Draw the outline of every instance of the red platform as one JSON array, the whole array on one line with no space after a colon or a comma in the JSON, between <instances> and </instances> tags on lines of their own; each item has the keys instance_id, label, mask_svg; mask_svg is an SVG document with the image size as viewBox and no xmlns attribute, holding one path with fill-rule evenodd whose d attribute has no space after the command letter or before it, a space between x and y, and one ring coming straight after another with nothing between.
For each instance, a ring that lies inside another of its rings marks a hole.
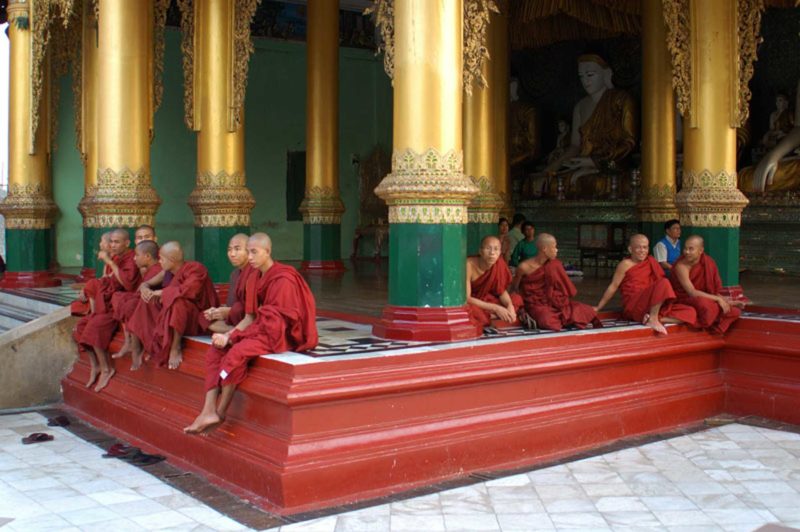
<instances>
[{"instance_id":1,"label":"red platform","mask_svg":"<svg viewBox=\"0 0 800 532\"><path fill-rule=\"evenodd\" d=\"M147 367L137 372L128 371L128 359L117 364L117 373L108 388L99 394L84 389L88 366L81 360L63 383L65 402L80 416L123 439L165 455L179 466L196 472L276 513L289 514L385 495L472 473L533 465L636 435L663 432L725 412L759 415L800 424L800 323L743 318L726 338L672 326L668 337L656 339L648 329L637 327L440 345L367 356L308 357L304 355L275 355L259 359L233 402L228 423L208 437L185 436L181 430L199 410L203 392L203 343L187 339L183 366L177 371Z\"/></svg>"},{"instance_id":2,"label":"red platform","mask_svg":"<svg viewBox=\"0 0 800 532\"><path fill-rule=\"evenodd\" d=\"M60 286L63 282L54 276L53 272L47 271L15 272L6 271L0 280L0 288L6 289L29 288L51 287Z\"/></svg>"}]
</instances>

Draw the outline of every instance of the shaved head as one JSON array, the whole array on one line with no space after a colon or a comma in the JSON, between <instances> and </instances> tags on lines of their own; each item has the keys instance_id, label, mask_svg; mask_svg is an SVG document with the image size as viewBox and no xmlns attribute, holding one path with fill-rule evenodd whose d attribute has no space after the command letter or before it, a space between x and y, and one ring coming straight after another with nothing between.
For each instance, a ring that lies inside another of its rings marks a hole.
<instances>
[{"instance_id":1,"label":"shaved head","mask_svg":"<svg viewBox=\"0 0 800 532\"><path fill-rule=\"evenodd\" d=\"M488 235L484 237L483 237L480 243L481 248L485 246L489 241L496 241L499 246L500 242L500 241L498 237L493 235Z\"/></svg>"},{"instance_id":2,"label":"shaved head","mask_svg":"<svg viewBox=\"0 0 800 532\"><path fill-rule=\"evenodd\" d=\"M700 248L704 248L704 240L701 236L697 235L692 235L686 239L686 243L687 245L691 242L700 247Z\"/></svg>"},{"instance_id":3,"label":"shaved head","mask_svg":"<svg viewBox=\"0 0 800 532\"><path fill-rule=\"evenodd\" d=\"M126 240L128 241L130 240L130 236L127 230L119 228L115 229L111 232L111 237L117 237L124 241Z\"/></svg>"},{"instance_id":4,"label":"shaved head","mask_svg":"<svg viewBox=\"0 0 800 532\"><path fill-rule=\"evenodd\" d=\"M159 254L159 247L154 241L150 240L145 240L138 243L135 249L140 253L149 255L155 259Z\"/></svg>"},{"instance_id":5,"label":"shaved head","mask_svg":"<svg viewBox=\"0 0 800 532\"><path fill-rule=\"evenodd\" d=\"M631 236L629 240L629 246L631 246L635 245L638 241L642 240L648 242L649 244L649 240L647 236L643 234L639 233Z\"/></svg>"},{"instance_id":6,"label":"shaved head","mask_svg":"<svg viewBox=\"0 0 800 532\"><path fill-rule=\"evenodd\" d=\"M160 249L160 254L165 257L172 261L177 262L182 262L184 259L184 255L183 251L179 242L175 241L170 241L162 245Z\"/></svg>"},{"instance_id":7,"label":"shaved head","mask_svg":"<svg viewBox=\"0 0 800 532\"><path fill-rule=\"evenodd\" d=\"M260 232L252 235L249 239L247 244L248 252L248 261L250 266L262 272L266 272L272 266L274 262L271 256L272 250L272 243L270 238L266 233Z\"/></svg>"},{"instance_id":8,"label":"shaved head","mask_svg":"<svg viewBox=\"0 0 800 532\"><path fill-rule=\"evenodd\" d=\"M540 249L548 245L552 244L556 244L556 239L553 235L546 233L540 233L536 239L536 245L538 249Z\"/></svg>"},{"instance_id":9,"label":"shaved head","mask_svg":"<svg viewBox=\"0 0 800 532\"><path fill-rule=\"evenodd\" d=\"M106 243L109 242L111 237L112 231L110 231L103 233L101 236L101 241L106 242Z\"/></svg>"},{"instance_id":10,"label":"shaved head","mask_svg":"<svg viewBox=\"0 0 800 532\"><path fill-rule=\"evenodd\" d=\"M258 232L249 237L248 242L248 247L254 246L262 248L271 251L272 245L271 238L267 234L262 232Z\"/></svg>"},{"instance_id":11,"label":"shaved head","mask_svg":"<svg viewBox=\"0 0 800 532\"><path fill-rule=\"evenodd\" d=\"M229 241L229 246L234 246L232 245L238 244L246 248L247 243L249 239L249 236L243 233L238 233L231 237Z\"/></svg>"}]
</instances>

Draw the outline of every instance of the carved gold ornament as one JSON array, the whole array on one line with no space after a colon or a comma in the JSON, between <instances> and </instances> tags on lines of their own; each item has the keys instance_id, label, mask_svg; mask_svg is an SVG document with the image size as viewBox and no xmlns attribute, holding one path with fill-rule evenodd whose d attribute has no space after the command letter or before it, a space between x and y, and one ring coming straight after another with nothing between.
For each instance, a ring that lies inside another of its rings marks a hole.
<instances>
[{"instance_id":1,"label":"carved gold ornament","mask_svg":"<svg viewBox=\"0 0 800 532\"><path fill-rule=\"evenodd\" d=\"M682 224L697 227L739 227L741 223L741 212L748 203L747 198L736 188L737 178L736 173L729 173L723 170L715 174L708 170L704 170L698 174L684 170L682 190L676 194L675 202L680 212L680 220Z\"/></svg>"},{"instance_id":2,"label":"carved gold ornament","mask_svg":"<svg viewBox=\"0 0 800 532\"><path fill-rule=\"evenodd\" d=\"M244 174L240 173L228 174L225 170L217 173L205 172L197 176L196 187L190 195L187 203L194 213L195 227L250 227L250 212L255 205L255 201L252 194L245 185L246 180Z\"/></svg>"},{"instance_id":3,"label":"carved gold ornament","mask_svg":"<svg viewBox=\"0 0 800 532\"><path fill-rule=\"evenodd\" d=\"M303 214L303 222L306 224L341 224L341 216L345 211L345 207L338 192L331 187L325 186L314 186L307 190L304 198L298 210Z\"/></svg>"},{"instance_id":4,"label":"carved gold ornament","mask_svg":"<svg viewBox=\"0 0 800 532\"><path fill-rule=\"evenodd\" d=\"M738 71L737 104L732 117L732 127L742 127L747 121L749 114L749 105L752 95L749 87L749 83L754 73L754 64L757 58L757 47L764 40L760 35L761 16L765 8L764 0L738 0L737 10L738 60Z\"/></svg>"},{"instance_id":5,"label":"carved gold ornament","mask_svg":"<svg viewBox=\"0 0 800 532\"><path fill-rule=\"evenodd\" d=\"M499 221L500 213L505 206L504 198L496 192L492 181L485 176L477 177L469 176L473 183L478 187L479 191L477 195L473 197L468 207L468 219L470 223L496 223Z\"/></svg>"},{"instance_id":6,"label":"carved gold ornament","mask_svg":"<svg viewBox=\"0 0 800 532\"><path fill-rule=\"evenodd\" d=\"M471 94L473 81L481 87L487 87L487 81L481 71L483 62L490 57L486 46L486 33L490 20L491 13L500 13L494 0L463 0L463 86L466 93ZM384 67L388 76L393 80L394 66L394 0L373 0L373 5L365 10L364 14L375 14L375 22L381 34L382 43L378 45L378 52L384 51Z\"/></svg>"},{"instance_id":7,"label":"carved gold ornament","mask_svg":"<svg viewBox=\"0 0 800 532\"><path fill-rule=\"evenodd\" d=\"M85 197L84 207L95 227L133 227L143 224L153 225L155 213L161 201L151 185L150 175L142 169L134 172L127 168L117 171L106 168L98 170L97 185L94 195ZM88 226L84 220L84 226Z\"/></svg>"},{"instance_id":8,"label":"carved gold ornament","mask_svg":"<svg viewBox=\"0 0 800 532\"><path fill-rule=\"evenodd\" d=\"M667 34L667 45L672 61L672 84L675 91L677 107L681 115L687 118L691 117L691 83L692 77L690 0L662 0Z\"/></svg>"},{"instance_id":9,"label":"carved gold ornament","mask_svg":"<svg viewBox=\"0 0 800 532\"><path fill-rule=\"evenodd\" d=\"M641 189L638 199L637 208L640 220L647 222L664 222L678 217L678 213L675 201L675 186L667 184L649 186Z\"/></svg>"},{"instance_id":10,"label":"carved gold ornament","mask_svg":"<svg viewBox=\"0 0 800 532\"><path fill-rule=\"evenodd\" d=\"M52 226L54 217L59 210L53 201L51 193L44 184L10 184L7 197L0 204L0 212L5 218L5 228L10 229L46 229Z\"/></svg>"}]
</instances>

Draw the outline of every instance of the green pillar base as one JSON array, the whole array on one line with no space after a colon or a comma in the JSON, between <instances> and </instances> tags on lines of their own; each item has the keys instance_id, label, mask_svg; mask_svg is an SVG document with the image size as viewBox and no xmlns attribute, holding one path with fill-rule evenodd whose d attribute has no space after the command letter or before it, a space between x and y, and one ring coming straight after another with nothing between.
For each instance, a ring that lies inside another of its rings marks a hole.
<instances>
[{"instance_id":1,"label":"green pillar base","mask_svg":"<svg viewBox=\"0 0 800 532\"><path fill-rule=\"evenodd\" d=\"M49 270L49 261L51 257L50 247L52 240L52 229L6 229L7 271L14 272L32 272Z\"/></svg>"},{"instance_id":2,"label":"green pillar base","mask_svg":"<svg viewBox=\"0 0 800 532\"><path fill-rule=\"evenodd\" d=\"M471 222L467 224L467 255L478 255L480 243L483 238L490 235L497 235L498 229L496 224L479 222Z\"/></svg>"},{"instance_id":3,"label":"green pillar base","mask_svg":"<svg viewBox=\"0 0 800 532\"><path fill-rule=\"evenodd\" d=\"M687 237L693 235L701 236L704 240L705 251L716 261L719 271L723 286L737 286L739 282L739 244L740 230L737 226L733 228L721 227L684 227L681 239L684 243Z\"/></svg>"},{"instance_id":4,"label":"green pillar base","mask_svg":"<svg viewBox=\"0 0 800 532\"><path fill-rule=\"evenodd\" d=\"M232 227L195 227L195 260L201 262L207 267L211 280L215 283L223 283L228 282L233 267L227 257L227 249L230 238L239 233L249 233L249 228L242 226Z\"/></svg>"},{"instance_id":5,"label":"green pillar base","mask_svg":"<svg viewBox=\"0 0 800 532\"><path fill-rule=\"evenodd\" d=\"M451 307L464 305L466 300L465 290L467 225L463 224L392 224L390 228L389 249L389 304L395 306L418 307Z\"/></svg>"},{"instance_id":6,"label":"green pillar base","mask_svg":"<svg viewBox=\"0 0 800 532\"><path fill-rule=\"evenodd\" d=\"M303 257L302 270L337 271L345 271L341 258L341 224L304 224Z\"/></svg>"}]
</instances>

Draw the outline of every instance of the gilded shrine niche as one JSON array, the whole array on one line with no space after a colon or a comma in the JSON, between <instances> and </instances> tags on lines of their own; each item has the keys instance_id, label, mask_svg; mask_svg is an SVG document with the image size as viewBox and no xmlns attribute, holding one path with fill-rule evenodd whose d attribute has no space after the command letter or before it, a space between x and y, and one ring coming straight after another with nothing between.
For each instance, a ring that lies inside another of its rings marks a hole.
<instances>
[{"instance_id":1,"label":"gilded shrine niche","mask_svg":"<svg viewBox=\"0 0 800 532\"><path fill-rule=\"evenodd\" d=\"M380 147L376 147L367 158L361 161L359 169L359 191L360 195L359 222L354 235L351 259L359 259L359 248L365 237L373 239L374 249L371 257L375 260L380 260L384 246L388 241L389 228L388 217L388 208L384 201L376 195L374 191L386 175L391 172L391 159L388 153Z\"/></svg>"}]
</instances>

